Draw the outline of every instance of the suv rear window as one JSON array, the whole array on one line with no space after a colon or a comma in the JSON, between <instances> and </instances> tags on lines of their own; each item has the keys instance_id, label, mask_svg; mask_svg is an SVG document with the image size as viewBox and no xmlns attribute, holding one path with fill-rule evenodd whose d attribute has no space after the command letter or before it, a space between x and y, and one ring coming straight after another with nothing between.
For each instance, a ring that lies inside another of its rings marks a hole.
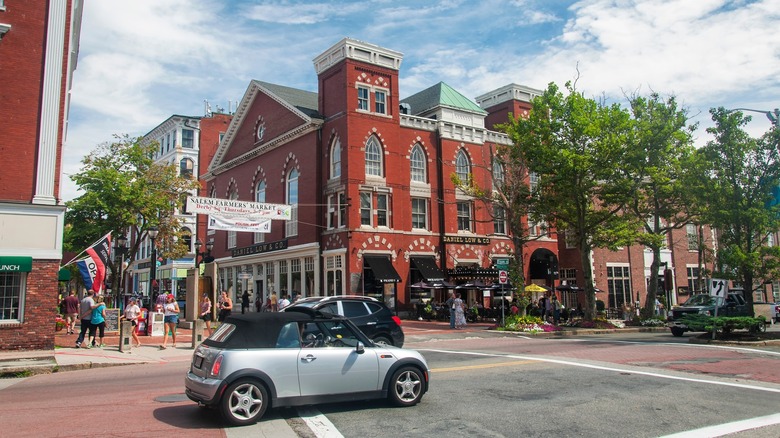
<instances>
[{"instance_id":1,"label":"suv rear window","mask_svg":"<svg viewBox=\"0 0 780 438\"><path fill-rule=\"evenodd\" d=\"M342 301L342 305L344 310L344 316L348 318L360 317L368 315L368 311L363 302L349 301Z\"/></svg>"}]
</instances>

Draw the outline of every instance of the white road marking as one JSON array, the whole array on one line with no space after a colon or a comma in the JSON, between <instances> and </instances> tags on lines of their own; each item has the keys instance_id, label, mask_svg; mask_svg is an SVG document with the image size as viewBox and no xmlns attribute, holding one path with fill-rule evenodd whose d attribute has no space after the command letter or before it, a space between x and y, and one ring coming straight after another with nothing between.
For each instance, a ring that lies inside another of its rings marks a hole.
<instances>
[{"instance_id":1,"label":"white road marking","mask_svg":"<svg viewBox=\"0 0 780 438\"><path fill-rule=\"evenodd\" d=\"M621 343L634 344L667 346L705 348L730 350L769 355L775 355L780 356L780 352L735 346L723 345L698 344L676 343L663 343L642 341L610 340L611 343ZM603 343L605 339L574 339L570 338L566 340L580 342L598 342Z\"/></svg>"},{"instance_id":2,"label":"white road marking","mask_svg":"<svg viewBox=\"0 0 780 438\"><path fill-rule=\"evenodd\" d=\"M780 424L780 413L766 416L754 418L702 428L678 433L664 436L660 438L711 438L723 436L730 434L773 425Z\"/></svg>"},{"instance_id":3,"label":"white road marking","mask_svg":"<svg viewBox=\"0 0 780 438\"><path fill-rule=\"evenodd\" d=\"M709 380L656 373L623 368L595 365L558 359L553 359L542 357L507 354L499 354L476 352L431 349L417 349L417 351L427 351L448 354L469 355L476 356L506 358L512 358L516 359L550 363L594 369L619 373L627 373L667 379L693 382L724 386L775 393L780 393L780 388L774 388L728 382Z\"/></svg>"},{"instance_id":4,"label":"white road marking","mask_svg":"<svg viewBox=\"0 0 780 438\"><path fill-rule=\"evenodd\" d=\"M343 438L343 436L333 424L329 421L327 417L322 414L316 409L310 406L298 408L297 411L299 416L307 425L318 438Z\"/></svg>"}]
</instances>

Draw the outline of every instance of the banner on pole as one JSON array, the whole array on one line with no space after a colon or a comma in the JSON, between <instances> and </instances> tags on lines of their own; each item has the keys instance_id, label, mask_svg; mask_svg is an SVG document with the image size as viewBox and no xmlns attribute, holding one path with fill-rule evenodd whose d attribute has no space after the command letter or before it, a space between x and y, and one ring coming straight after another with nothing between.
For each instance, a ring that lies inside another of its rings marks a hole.
<instances>
[{"instance_id":1,"label":"banner on pole","mask_svg":"<svg viewBox=\"0 0 780 438\"><path fill-rule=\"evenodd\" d=\"M187 212L198 214L216 215L224 217L241 217L245 220L257 221L264 220L290 220L292 215L292 206L283 204L273 204L236 200L232 200L202 197L192 196L187 196Z\"/></svg>"},{"instance_id":2,"label":"banner on pole","mask_svg":"<svg viewBox=\"0 0 780 438\"><path fill-rule=\"evenodd\" d=\"M227 217L216 215L209 215L208 220L208 228L215 230L237 231L261 233L271 233L271 220L262 220L256 221L245 218Z\"/></svg>"}]
</instances>

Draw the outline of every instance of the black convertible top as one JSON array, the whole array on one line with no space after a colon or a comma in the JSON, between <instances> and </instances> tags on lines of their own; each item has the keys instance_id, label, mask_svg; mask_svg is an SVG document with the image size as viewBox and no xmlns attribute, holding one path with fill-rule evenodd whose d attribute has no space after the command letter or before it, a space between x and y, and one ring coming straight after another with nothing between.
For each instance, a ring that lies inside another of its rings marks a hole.
<instances>
[{"instance_id":1,"label":"black convertible top","mask_svg":"<svg viewBox=\"0 0 780 438\"><path fill-rule=\"evenodd\" d=\"M320 320L343 319L340 317L306 308L282 312L263 312L231 315L225 319L224 323L235 325L236 329L220 343L210 338L203 341L205 345L216 348L242 349L247 348L274 348L282 328L290 322L310 322Z\"/></svg>"}]
</instances>

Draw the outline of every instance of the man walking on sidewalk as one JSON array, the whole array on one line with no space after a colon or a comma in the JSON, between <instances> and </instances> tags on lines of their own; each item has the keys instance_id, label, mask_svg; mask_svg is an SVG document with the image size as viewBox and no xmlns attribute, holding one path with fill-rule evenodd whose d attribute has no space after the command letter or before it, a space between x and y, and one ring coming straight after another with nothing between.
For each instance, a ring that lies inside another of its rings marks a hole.
<instances>
[{"instance_id":1,"label":"man walking on sidewalk","mask_svg":"<svg viewBox=\"0 0 780 438\"><path fill-rule=\"evenodd\" d=\"M455 294L454 291L450 291L448 300L444 303L449 310L450 322L450 329L455 329L455 306L454 302L455 298Z\"/></svg>"},{"instance_id":2,"label":"man walking on sidewalk","mask_svg":"<svg viewBox=\"0 0 780 438\"><path fill-rule=\"evenodd\" d=\"M94 299L92 298L93 294L93 290L89 290L84 298L81 300L79 309L80 321L80 332L75 345L76 348L80 348L85 337L91 326L92 310L95 305Z\"/></svg>"}]
</instances>

